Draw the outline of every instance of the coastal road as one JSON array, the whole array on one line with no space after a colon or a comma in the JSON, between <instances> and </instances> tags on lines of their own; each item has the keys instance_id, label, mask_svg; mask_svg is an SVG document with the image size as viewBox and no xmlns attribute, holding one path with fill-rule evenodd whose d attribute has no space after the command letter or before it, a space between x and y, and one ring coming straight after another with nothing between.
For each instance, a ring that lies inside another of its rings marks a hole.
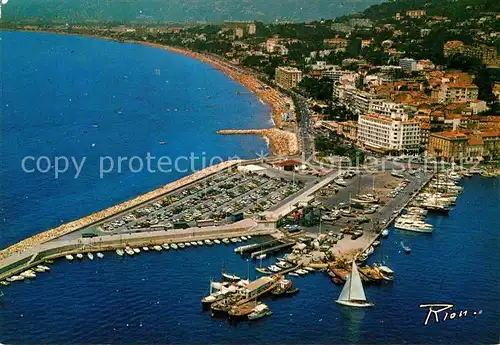
<instances>
[{"instance_id":1,"label":"coastal road","mask_svg":"<svg viewBox=\"0 0 500 345\"><path fill-rule=\"evenodd\" d=\"M297 101L297 107L296 111L300 113L301 120L299 130L301 146L303 151L303 156L306 161L314 152L314 138L311 133L309 111L306 101L304 97L296 93L292 92L293 95Z\"/></svg>"}]
</instances>

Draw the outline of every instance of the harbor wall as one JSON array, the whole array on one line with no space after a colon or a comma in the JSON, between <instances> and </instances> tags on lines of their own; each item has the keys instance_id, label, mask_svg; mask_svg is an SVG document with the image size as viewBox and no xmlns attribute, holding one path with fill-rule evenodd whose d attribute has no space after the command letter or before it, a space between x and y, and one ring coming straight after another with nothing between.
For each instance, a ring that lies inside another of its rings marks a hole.
<instances>
[{"instance_id":1,"label":"harbor wall","mask_svg":"<svg viewBox=\"0 0 500 345\"><path fill-rule=\"evenodd\" d=\"M146 193L132 199L97 212L79 219L45 231L23 240L1 251L0 252L0 260L11 255L18 254L34 246L53 240L70 233L96 224L110 218L114 217L118 214L150 202L167 194L196 182L199 180L210 176L221 171L232 167L243 162L242 160L230 160L204 169L165 185L155 190Z\"/></svg>"},{"instance_id":2,"label":"harbor wall","mask_svg":"<svg viewBox=\"0 0 500 345\"><path fill-rule=\"evenodd\" d=\"M60 241L54 241L40 246L31 251L22 253L20 255L0 261L0 280L19 273L39 264L48 259L55 259L70 254L105 251L110 251L128 246L135 247L140 247L168 243L178 243L192 241L220 239L227 237L271 235L276 230L270 229L263 229L257 226L255 222L251 220L245 220L223 227L197 228L191 228L180 230L158 231L118 235L108 235L100 237Z\"/></svg>"}]
</instances>

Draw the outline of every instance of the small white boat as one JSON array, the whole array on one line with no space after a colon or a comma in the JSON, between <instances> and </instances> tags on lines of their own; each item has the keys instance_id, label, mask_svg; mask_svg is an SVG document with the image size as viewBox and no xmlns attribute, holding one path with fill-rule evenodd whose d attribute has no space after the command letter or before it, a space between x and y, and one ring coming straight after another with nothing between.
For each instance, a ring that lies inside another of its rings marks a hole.
<instances>
[{"instance_id":1,"label":"small white boat","mask_svg":"<svg viewBox=\"0 0 500 345\"><path fill-rule=\"evenodd\" d=\"M98 258L102 259L104 257L103 253L99 252L96 254Z\"/></svg>"},{"instance_id":2,"label":"small white boat","mask_svg":"<svg viewBox=\"0 0 500 345\"><path fill-rule=\"evenodd\" d=\"M93 261L94 257L92 253L88 252L87 255L87 256L91 261L92 259Z\"/></svg>"},{"instance_id":3,"label":"small white boat","mask_svg":"<svg viewBox=\"0 0 500 345\"><path fill-rule=\"evenodd\" d=\"M256 257L254 258L258 260L265 259L267 256L267 254L261 254Z\"/></svg>"},{"instance_id":4,"label":"small white boat","mask_svg":"<svg viewBox=\"0 0 500 345\"><path fill-rule=\"evenodd\" d=\"M215 239L214 242L216 244L221 244L221 241L219 239Z\"/></svg>"},{"instance_id":5,"label":"small white boat","mask_svg":"<svg viewBox=\"0 0 500 345\"><path fill-rule=\"evenodd\" d=\"M182 242L178 244L178 246L180 249L184 249L185 247L184 242L183 244Z\"/></svg>"},{"instance_id":6,"label":"small white boat","mask_svg":"<svg viewBox=\"0 0 500 345\"><path fill-rule=\"evenodd\" d=\"M241 239L245 241L247 240L247 237L245 236L241 236Z\"/></svg>"},{"instance_id":7,"label":"small white boat","mask_svg":"<svg viewBox=\"0 0 500 345\"><path fill-rule=\"evenodd\" d=\"M269 271L273 272L277 272L281 271L281 268L275 265L270 265L268 268Z\"/></svg>"},{"instance_id":8,"label":"small white boat","mask_svg":"<svg viewBox=\"0 0 500 345\"><path fill-rule=\"evenodd\" d=\"M116 249L116 254L120 255L118 256L123 256L124 254L124 250L120 249Z\"/></svg>"},{"instance_id":9,"label":"small white boat","mask_svg":"<svg viewBox=\"0 0 500 345\"><path fill-rule=\"evenodd\" d=\"M195 247L199 245L198 244L196 241L193 241L189 243L191 244L191 245Z\"/></svg>"},{"instance_id":10,"label":"small white boat","mask_svg":"<svg viewBox=\"0 0 500 345\"><path fill-rule=\"evenodd\" d=\"M355 261L353 259L351 273L348 278L343 288L339 297L336 301L339 304L350 307L370 307L375 304L367 301L364 291L362 283Z\"/></svg>"},{"instance_id":11,"label":"small white boat","mask_svg":"<svg viewBox=\"0 0 500 345\"><path fill-rule=\"evenodd\" d=\"M204 245L202 244L204 243L200 240L201 241L197 241L197 244L200 246Z\"/></svg>"},{"instance_id":12,"label":"small white boat","mask_svg":"<svg viewBox=\"0 0 500 345\"><path fill-rule=\"evenodd\" d=\"M36 277L36 275L34 271L32 270L28 270L23 272L19 275L25 278L31 279L35 279Z\"/></svg>"},{"instance_id":13,"label":"small white boat","mask_svg":"<svg viewBox=\"0 0 500 345\"><path fill-rule=\"evenodd\" d=\"M239 243L243 242L242 241L242 239L240 238L236 238L236 241Z\"/></svg>"},{"instance_id":14,"label":"small white boat","mask_svg":"<svg viewBox=\"0 0 500 345\"><path fill-rule=\"evenodd\" d=\"M236 243L239 241L235 238L232 238L230 239L231 243Z\"/></svg>"},{"instance_id":15,"label":"small white boat","mask_svg":"<svg viewBox=\"0 0 500 345\"><path fill-rule=\"evenodd\" d=\"M227 238L225 238L221 241L225 244L229 244L230 242L231 241Z\"/></svg>"},{"instance_id":16,"label":"small white boat","mask_svg":"<svg viewBox=\"0 0 500 345\"><path fill-rule=\"evenodd\" d=\"M174 243L170 245L171 248L175 250L178 249L178 246Z\"/></svg>"},{"instance_id":17,"label":"small white boat","mask_svg":"<svg viewBox=\"0 0 500 345\"><path fill-rule=\"evenodd\" d=\"M46 271L45 270L39 267L34 267L33 270L38 273L42 273Z\"/></svg>"},{"instance_id":18,"label":"small white boat","mask_svg":"<svg viewBox=\"0 0 500 345\"><path fill-rule=\"evenodd\" d=\"M159 251L158 252L162 250L162 247L158 245L156 245L153 247L155 251Z\"/></svg>"},{"instance_id":19,"label":"small white boat","mask_svg":"<svg viewBox=\"0 0 500 345\"><path fill-rule=\"evenodd\" d=\"M190 242L186 242L184 243L185 247L191 247L191 243Z\"/></svg>"},{"instance_id":20,"label":"small white boat","mask_svg":"<svg viewBox=\"0 0 500 345\"><path fill-rule=\"evenodd\" d=\"M126 253L131 256L133 256L135 253L133 249L129 247L126 247L125 249L125 253Z\"/></svg>"},{"instance_id":21,"label":"small white boat","mask_svg":"<svg viewBox=\"0 0 500 345\"><path fill-rule=\"evenodd\" d=\"M204 243L210 246L214 244L213 243L210 239L208 239L204 241Z\"/></svg>"},{"instance_id":22,"label":"small white boat","mask_svg":"<svg viewBox=\"0 0 500 345\"><path fill-rule=\"evenodd\" d=\"M384 238L388 236L389 235L389 231L388 229L384 229L381 233L382 237L384 237Z\"/></svg>"},{"instance_id":23,"label":"small white boat","mask_svg":"<svg viewBox=\"0 0 500 345\"><path fill-rule=\"evenodd\" d=\"M82 258L83 260L83 254L79 253L78 254L77 252L76 257L81 260Z\"/></svg>"},{"instance_id":24,"label":"small white boat","mask_svg":"<svg viewBox=\"0 0 500 345\"><path fill-rule=\"evenodd\" d=\"M138 248L133 248L133 250L135 254L139 254L140 253L140 249Z\"/></svg>"},{"instance_id":25,"label":"small white boat","mask_svg":"<svg viewBox=\"0 0 500 345\"><path fill-rule=\"evenodd\" d=\"M306 267L304 267L304 269L310 272L314 272L317 271L313 268L308 266Z\"/></svg>"},{"instance_id":26,"label":"small white boat","mask_svg":"<svg viewBox=\"0 0 500 345\"><path fill-rule=\"evenodd\" d=\"M242 279L238 276L233 274L232 275L225 272L222 272L222 275L223 279L230 281L238 281Z\"/></svg>"},{"instance_id":27,"label":"small white boat","mask_svg":"<svg viewBox=\"0 0 500 345\"><path fill-rule=\"evenodd\" d=\"M171 249L170 248L169 244L165 243L162 245L163 250L164 249L167 250Z\"/></svg>"},{"instance_id":28,"label":"small white boat","mask_svg":"<svg viewBox=\"0 0 500 345\"><path fill-rule=\"evenodd\" d=\"M143 246L145 247L142 247L142 250L146 252L150 250L149 249L147 246Z\"/></svg>"},{"instance_id":29,"label":"small white boat","mask_svg":"<svg viewBox=\"0 0 500 345\"><path fill-rule=\"evenodd\" d=\"M66 255L65 258L69 261L75 260L73 259L75 258L71 255Z\"/></svg>"},{"instance_id":30,"label":"small white boat","mask_svg":"<svg viewBox=\"0 0 500 345\"><path fill-rule=\"evenodd\" d=\"M25 278L24 276L18 275L17 276L13 276L7 279L10 279L11 282L20 281L24 280Z\"/></svg>"},{"instance_id":31,"label":"small white boat","mask_svg":"<svg viewBox=\"0 0 500 345\"><path fill-rule=\"evenodd\" d=\"M272 315L272 312L270 311L268 306L262 303L256 306L248 316L247 316L249 320L254 320L259 319L263 317Z\"/></svg>"},{"instance_id":32,"label":"small white boat","mask_svg":"<svg viewBox=\"0 0 500 345\"><path fill-rule=\"evenodd\" d=\"M252 237L253 236L247 235L247 239L251 239Z\"/></svg>"},{"instance_id":33,"label":"small white boat","mask_svg":"<svg viewBox=\"0 0 500 345\"><path fill-rule=\"evenodd\" d=\"M294 271L300 275L307 275L309 272L307 270L303 269L298 269Z\"/></svg>"},{"instance_id":34,"label":"small white boat","mask_svg":"<svg viewBox=\"0 0 500 345\"><path fill-rule=\"evenodd\" d=\"M374 250L373 246L370 246L365 252L365 254L369 256L369 255L373 254Z\"/></svg>"},{"instance_id":35,"label":"small white boat","mask_svg":"<svg viewBox=\"0 0 500 345\"><path fill-rule=\"evenodd\" d=\"M289 272L288 275L297 277L300 275L297 273L293 272Z\"/></svg>"},{"instance_id":36,"label":"small white boat","mask_svg":"<svg viewBox=\"0 0 500 345\"><path fill-rule=\"evenodd\" d=\"M50 271L50 268L48 266L42 265L37 265L37 268L40 268L44 270L45 271Z\"/></svg>"}]
</instances>

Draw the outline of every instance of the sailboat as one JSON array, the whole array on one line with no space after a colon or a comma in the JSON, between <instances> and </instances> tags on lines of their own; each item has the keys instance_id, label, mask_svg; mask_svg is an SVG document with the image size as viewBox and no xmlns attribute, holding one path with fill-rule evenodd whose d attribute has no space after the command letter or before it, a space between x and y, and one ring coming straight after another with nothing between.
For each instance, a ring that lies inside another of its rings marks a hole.
<instances>
[{"instance_id":1,"label":"sailboat","mask_svg":"<svg viewBox=\"0 0 500 345\"><path fill-rule=\"evenodd\" d=\"M367 302L362 283L355 261L353 259L351 273L348 278L343 288L339 297L336 301L337 303L345 306L354 307L370 307L375 304L371 302Z\"/></svg>"}]
</instances>

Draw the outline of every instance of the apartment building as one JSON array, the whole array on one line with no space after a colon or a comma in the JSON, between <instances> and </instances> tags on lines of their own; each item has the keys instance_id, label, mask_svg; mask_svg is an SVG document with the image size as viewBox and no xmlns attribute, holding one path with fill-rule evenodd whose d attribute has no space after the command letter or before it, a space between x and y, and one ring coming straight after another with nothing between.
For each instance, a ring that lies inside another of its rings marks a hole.
<instances>
[{"instance_id":1,"label":"apartment building","mask_svg":"<svg viewBox=\"0 0 500 345\"><path fill-rule=\"evenodd\" d=\"M440 157L447 161L455 161L464 160L468 161L483 160L488 160L497 158L500 154L500 131L444 131L446 132L432 133L429 135L428 154L434 157Z\"/></svg>"},{"instance_id":2,"label":"apartment building","mask_svg":"<svg viewBox=\"0 0 500 345\"><path fill-rule=\"evenodd\" d=\"M441 90L439 93L439 103L464 103L476 101L478 97L478 88L475 84L457 83L445 83L441 85Z\"/></svg>"},{"instance_id":3,"label":"apartment building","mask_svg":"<svg viewBox=\"0 0 500 345\"><path fill-rule=\"evenodd\" d=\"M368 114L360 115L358 122L358 131L357 129L358 140L366 148L374 151L387 153L390 152L414 152L419 150L420 146L420 124L416 121L408 119L406 115L399 117L394 117L376 114Z\"/></svg>"},{"instance_id":4,"label":"apartment building","mask_svg":"<svg viewBox=\"0 0 500 345\"><path fill-rule=\"evenodd\" d=\"M281 66L276 68L275 73L275 80L278 85L285 89L295 88L302 79L302 71L296 68L292 67L285 67Z\"/></svg>"}]
</instances>

